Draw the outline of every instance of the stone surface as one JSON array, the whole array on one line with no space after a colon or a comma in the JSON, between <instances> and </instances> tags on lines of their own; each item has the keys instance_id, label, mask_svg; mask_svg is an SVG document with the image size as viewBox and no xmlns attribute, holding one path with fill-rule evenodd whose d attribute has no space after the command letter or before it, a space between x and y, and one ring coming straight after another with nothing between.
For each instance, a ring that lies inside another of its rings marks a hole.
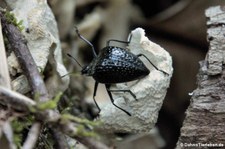
<instances>
[{"instance_id":1,"label":"stone surface","mask_svg":"<svg viewBox=\"0 0 225 149\"><path fill-rule=\"evenodd\" d=\"M132 35L130 45L126 48L135 54L142 54L146 55L157 68L164 71L170 75L167 75L155 69L144 57L140 57L150 70L150 74L144 78L130 83L117 84L117 89L129 89L136 95L137 101L128 93L124 93L112 94L115 100L115 104L130 112L133 116L129 116L125 113L111 104L110 102L102 108L99 119L105 124L100 128L106 131L112 132L148 132L154 127L158 117L158 113L162 105L164 99L166 95L167 89L169 86L171 77L173 72L172 63L172 59L168 52L158 45L154 43L147 38L143 29L141 28L137 28L131 32Z\"/></svg>"},{"instance_id":2,"label":"stone surface","mask_svg":"<svg viewBox=\"0 0 225 149\"><path fill-rule=\"evenodd\" d=\"M62 78L58 78L54 75L62 76L68 73L62 61L62 56L60 40L59 40L57 24L54 16L51 10L48 5L46 0L20 0L16 1L12 0L6 0L8 6L12 8L12 13L14 14L18 21L22 20L23 24L22 25L26 28L22 32L26 39L28 47L40 72L43 73L48 61L55 72L53 76L46 76L49 78L45 78L47 81L46 85L51 96L56 93L60 90L64 90L68 87L69 81L69 76ZM14 90L15 90L24 94L29 91L29 85L25 83L27 82L24 77L19 77L13 81L12 86L15 86ZM16 58L14 54L10 54L8 58L8 62L9 66L10 74L15 76L16 74L21 72L21 69ZM19 82L24 82L22 86L18 86Z\"/></svg>"}]
</instances>

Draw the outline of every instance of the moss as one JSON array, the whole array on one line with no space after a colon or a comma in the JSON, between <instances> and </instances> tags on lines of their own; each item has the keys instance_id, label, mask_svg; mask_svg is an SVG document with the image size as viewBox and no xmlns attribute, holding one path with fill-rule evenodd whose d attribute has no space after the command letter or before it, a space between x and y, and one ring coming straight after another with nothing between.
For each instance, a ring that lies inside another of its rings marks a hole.
<instances>
[{"instance_id":1,"label":"moss","mask_svg":"<svg viewBox=\"0 0 225 149\"><path fill-rule=\"evenodd\" d=\"M62 92L61 92L57 94L54 99L44 102L41 102L37 104L35 108L38 110L43 111L49 109L55 109L56 108L59 101L62 95ZM36 111L32 108L29 110L33 110L30 112L34 112Z\"/></svg>"},{"instance_id":2,"label":"moss","mask_svg":"<svg viewBox=\"0 0 225 149\"><path fill-rule=\"evenodd\" d=\"M32 113L36 113L38 111L43 111L49 109L53 109L57 108L57 105L62 95L62 92L59 92L56 96L55 98L45 102L39 102L39 98L40 96L39 94L35 94L34 97L34 99L37 103L37 105L33 106L29 106L29 111Z\"/></svg>"},{"instance_id":3,"label":"moss","mask_svg":"<svg viewBox=\"0 0 225 149\"><path fill-rule=\"evenodd\" d=\"M18 21L14 14L11 12L7 11L6 10L5 15L7 22L13 24L18 27L18 28L21 32L25 27L21 24L23 24L23 20Z\"/></svg>"},{"instance_id":4,"label":"moss","mask_svg":"<svg viewBox=\"0 0 225 149\"><path fill-rule=\"evenodd\" d=\"M26 133L23 133L29 130L31 126L34 121L34 116L30 115L21 119L18 118L13 120L11 124L13 129L14 134L13 138L14 136L13 140L14 138L14 143L16 144L17 148L21 148L23 141L26 136L23 135Z\"/></svg>"},{"instance_id":5,"label":"moss","mask_svg":"<svg viewBox=\"0 0 225 149\"><path fill-rule=\"evenodd\" d=\"M98 136L97 133L96 133L93 131L89 131L84 127L86 126L80 125L77 127L77 134L78 136L91 137L97 137Z\"/></svg>"},{"instance_id":6,"label":"moss","mask_svg":"<svg viewBox=\"0 0 225 149\"><path fill-rule=\"evenodd\" d=\"M73 134L79 136L92 137L96 137L94 138L98 137L98 135L94 130L95 127L101 125L101 122L99 121L89 121L88 119L84 119L77 117L74 116L69 114L62 114L61 121L62 119L61 123L67 123L68 121L72 121L78 124L78 126L76 126L77 130L76 134Z\"/></svg>"},{"instance_id":7,"label":"moss","mask_svg":"<svg viewBox=\"0 0 225 149\"><path fill-rule=\"evenodd\" d=\"M42 130L39 136L38 141L36 144L37 144L35 147L35 149L54 149L54 145L55 141L53 138L51 133L50 132L49 128L48 128L44 125Z\"/></svg>"},{"instance_id":8,"label":"moss","mask_svg":"<svg viewBox=\"0 0 225 149\"><path fill-rule=\"evenodd\" d=\"M68 120L73 121L77 123L83 124L89 126L87 125L94 127L94 126L98 126L102 124L101 123L100 121L91 121L87 119L77 117L70 114L62 114L62 120Z\"/></svg>"}]
</instances>

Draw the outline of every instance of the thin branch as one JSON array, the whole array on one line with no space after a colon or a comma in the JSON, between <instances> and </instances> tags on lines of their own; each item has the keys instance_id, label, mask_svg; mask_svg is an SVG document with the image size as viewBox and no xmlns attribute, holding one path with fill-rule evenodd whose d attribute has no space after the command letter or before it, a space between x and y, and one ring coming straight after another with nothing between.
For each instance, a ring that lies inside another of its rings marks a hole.
<instances>
[{"instance_id":1,"label":"thin branch","mask_svg":"<svg viewBox=\"0 0 225 149\"><path fill-rule=\"evenodd\" d=\"M9 74L7 61L5 49L4 42L2 34L2 30L1 21L0 19L0 53L1 57L0 68L0 85L2 85L10 89L11 89L10 81L10 77Z\"/></svg>"},{"instance_id":2,"label":"thin branch","mask_svg":"<svg viewBox=\"0 0 225 149\"><path fill-rule=\"evenodd\" d=\"M6 137L8 142L9 142L9 148L12 149L16 149L16 146L14 142L13 131L9 121L5 122L7 123L4 123L3 127L3 131Z\"/></svg>"},{"instance_id":3,"label":"thin branch","mask_svg":"<svg viewBox=\"0 0 225 149\"><path fill-rule=\"evenodd\" d=\"M37 122L33 124L28 134L26 141L25 141L23 146L22 149L32 149L34 148L38 138L41 128L41 124L38 122Z\"/></svg>"},{"instance_id":4,"label":"thin branch","mask_svg":"<svg viewBox=\"0 0 225 149\"><path fill-rule=\"evenodd\" d=\"M102 143L90 138L78 137L77 136L76 140L83 144L85 144L88 148L93 149L109 149L109 147L108 147L103 144Z\"/></svg>"},{"instance_id":5,"label":"thin branch","mask_svg":"<svg viewBox=\"0 0 225 149\"><path fill-rule=\"evenodd\" d=\"M0 86L0 103L7 105L9 105L15 109L17 110L24 111L29 111L29 107L37 105L36 104L36 102L29 98L23 95L11 90L6 88L2 86Z\"/></svg>"},{"instance_id":6,"label":"thin branch","mask_svg":"<svg viewBox=\"0 0 225 149\"><path fill-rule=\"evenodd\" d=\"M54 140L58 140L54 143L56 143L56 148L59 149L64 149L69 148L69 146L67 142L63 140L66 140L65 135L63 135L61 131L59 131L56 129L51 129L53 136ZM59 137L60 136L62 137Z\"/></svg>"}]
</instances>

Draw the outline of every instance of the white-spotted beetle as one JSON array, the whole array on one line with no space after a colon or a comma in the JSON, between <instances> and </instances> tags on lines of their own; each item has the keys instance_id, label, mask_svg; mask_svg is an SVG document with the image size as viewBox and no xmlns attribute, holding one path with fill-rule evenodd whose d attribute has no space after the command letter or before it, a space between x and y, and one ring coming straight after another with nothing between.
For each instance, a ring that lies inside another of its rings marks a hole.
<instances>
[{"instance_id":1,"label":"white-spotted beetle","mask_svg":"<svg viewBox=\"0 0 225 149\"><path fill-rule=\"evenodd\" d=\"M111 90L110 88L111 84L128 82L143 78L143 77L147 76L150 72L150 71L139 58L141 56L145 57L151 64L155 69L164 73L164 74L168 74L167 73L163 71L158 69L145 55L141 54L135 55L132 53L123 48L114 46L110 46L110 42L115 41L113 42L118 42L128 44L130 43L130 37L129 41L124 41L116 40L112 39L107 41L107 43L106 47L99 51L98 56L96 53L93 45L79 33L79 30L75 27L78 37L82 39L84 41L89 45L91 46L94 57L91 63L84 67L83 67L81 71L82 75L92 76L95 80L96 81L95 83L93 97L95 103L100 112L100 109L95 99L96 94L97 90L98 84L101 83L105 84L106 89L112 103L115 106L130 116L131 116L131 114L125 110L115 104L111 92L129 92L136 100L136 96L129 90ZM73 58L72 56L68 54L69 57Z\"/></svg>"}]
</instances>

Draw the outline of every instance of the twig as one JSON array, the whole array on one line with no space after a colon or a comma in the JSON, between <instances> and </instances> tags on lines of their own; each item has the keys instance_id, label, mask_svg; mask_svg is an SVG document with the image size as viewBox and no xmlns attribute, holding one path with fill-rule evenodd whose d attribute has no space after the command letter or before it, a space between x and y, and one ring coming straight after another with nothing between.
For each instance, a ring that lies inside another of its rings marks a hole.
<instances>
[{"instance_id":1,"label":"twig","mask_svg":"<svg viewBox=\"0 0 225 149\"><path fill-rule=\"evenodd\" d=\"M78 140L80 143L85 144L88 148L93 149L108 149L110 148L101 143L93 139L89 138L87 138L77 137L76 140Z\"/></svg>"},{"instance_id":2,"label":"twig","mask_svg":"<svg viewBox=\"0 0 225 149\"><path fill-rule=\"evenodd\" d=\"M13 131L11 125L9 121L6 121L3 126L3 131L6 137L8 142L9 142L9 148L12 149L16 149L16 146L14 142L13 135Z\"/></svg>"},{"instance_id":3,"label":"twig","mask_svg":"<svg viewBox=\"0 0 225 149\"><path fill-rule=\"evenodd\" d=\"M37 105L36 104L36 102L29 98L25 96L14 91L8 89L4 87L0 86L0 103L7 105L10 105L14 109L22 111L29 111L29 107Z\"/></svg>"},{"instance_id":4,"label":"twig","mask_svg":"<svg viewBox=\"0 0 225 149\"><path fill-rule=\"evenodd\" d=\"M11 89L10 83L10 79L9 75L8 66L7 62L5 49L4 42L2 34L1 19L0 22L0 53L1 57L0 68L0 85L2 85L10 89Z\"/></svg>"},{"instance_id":5,"label":"twig","mask_svg":"<svg viewBox=\"0 0 225 149\"><path fill-rule=\"evenodd\" d=\"M65 149L69 148L68 143L65 141L63 140L66 140L65 136L61 133L63 132L61 132L56 129L51 129L53 136L54 140L58 140L55 142L57 147L55 148L60 149ZM60 136L62 137L59 137Z\"/></svg>"},{"instance_id":6,"label":"twig","mask_svg":"<svg viewBox=\"0 0 225 149\"><path fill-rule=\"evenodd\" d=\"M23 146L22 149L32 149L34 148L40 132L41 128L41 124L38 122L37 122L33 124L28 134L26 141L25 141Z\"/></svg>"}]
</instances>

